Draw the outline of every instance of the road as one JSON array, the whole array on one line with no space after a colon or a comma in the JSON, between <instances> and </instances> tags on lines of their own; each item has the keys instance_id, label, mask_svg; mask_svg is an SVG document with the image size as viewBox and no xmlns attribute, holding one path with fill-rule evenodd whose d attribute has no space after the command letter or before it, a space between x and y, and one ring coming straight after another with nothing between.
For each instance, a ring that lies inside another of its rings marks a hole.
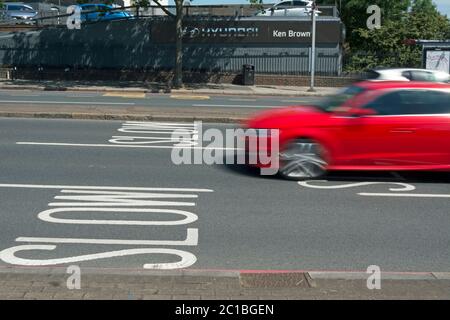
<instances>
[{"instance_id":1,"label":"road","mask_svg":"<svg viewBox=\"0 0 450 320\"><path fill-rule=\"evenodd\" d=\"M321 99L316 97L287 97L253 96L213 95L195 94L189 95L129 92L88 92L54 91L0 90L0 106L4 105L13 106L56 106L107 106L112 108L117 107L148 107L195 108L215 109L216 108L227 108L232 109L237 108L254 109L275 108L280 106L284 106L306 104Z\"/></svg>"},{"instance_id":2,"label":"road","mask_svg":"<svg viewBox=\"0 0 450 320\"><path fill-rule=\"evenodd\" d=\"M234 165L176 165L171 162L172 143L154 139L151 148L148 139L162 133L126 133L123 129L131 125L115 121L96 121L4 118L0 120L0 248L3 267L15 264L31 266L75 263L84 266L103 268L123 268L141 270L145 264L151 268L173 268L181 256L191 269L225 270L366 270L369 265L379 265L383 271L416 272L429 271L450 272L450 177L446 174L350 173L330 174L325 181L311 181L301 184L272 177L259 177L254 171ZM232 125L204 124L204 130L209 128L230 129ZM127 140L127 136L148 137L141 140ZM63 99L56 92L53 99ZM147 142L137 146L132 141ZM107 98L95 97L96 101Z\"/></svg>"}]
</instances>

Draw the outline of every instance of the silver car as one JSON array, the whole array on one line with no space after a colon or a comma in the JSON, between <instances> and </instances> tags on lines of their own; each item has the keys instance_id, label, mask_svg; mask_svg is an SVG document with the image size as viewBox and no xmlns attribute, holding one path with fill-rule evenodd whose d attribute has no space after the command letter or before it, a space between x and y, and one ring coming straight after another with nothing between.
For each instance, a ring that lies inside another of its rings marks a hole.
<instances>
[{"instance_id":1,"label":"silver car","mask_svg":"<svg viewBox=\"0 0 450 320\"><path fill-rule=\"evenodd\" d=\"M368 80L377 81L414 81L437 82L442 82L446 83L450 82L450 74L446 72L434 70L421 69L405 68L397 68L391 69L385 68L387 69L374 69L369 71Z\"/></svg>"},{"instance_id":2,"label":"silver car","mask_svg":"<svg viewBox=\"0 0 450 320\"><path fill-rule=\"evenodd\" d=\"M3 19L13 21L16 23L24 23L29 24L33 23L33 19L37 17L38 12L30 6L22 3L4 3L1 11Z\"/></svg>"},{"instance_id":3,"label":"silver car","mask_svg":"<svg viewBox=\"0 0 450 320\"><path fill-rule=\"evenodd\" d=\"M288 1L282 1L269 8L256 13L256 16L311 16L313 1L309 0L290 0ZM316 11L316 16L321 12Z\"/></svg>"}]
</instances>

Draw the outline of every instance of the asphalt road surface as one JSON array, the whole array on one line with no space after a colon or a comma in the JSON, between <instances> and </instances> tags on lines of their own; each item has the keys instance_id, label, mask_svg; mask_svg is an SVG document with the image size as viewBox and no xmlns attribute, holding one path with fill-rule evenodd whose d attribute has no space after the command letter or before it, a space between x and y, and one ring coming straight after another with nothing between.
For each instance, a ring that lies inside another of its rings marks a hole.
<instances>
[{"instance_id":1,"label":"asphalt road surface","mask_svg":"<svg viewBox=\"0 0 450 320\"><path fill-rule=\"evenodd\" d=\"M309 181L301 184L272 177L260 177L255 172L236 165L206 164L176 165L172 162L173 142L162 137L176 127L193 128L193 124L166 125L137 132L130 132L135 124L111 121L95 121L4 118L0 123L0 264L30 266L78 264L82 266L105 268L123 268L141 270L145 267L165 269L187 266L192 269L235 270L366 270L369 265L379 265L383 271L450 272L450 178L448 174L414 173L348 173L330 174L325 181ZM214 127L222 131L233 126L204 125L204 130ZM53 99L63 99L55 93ZM95 97L97 102L107 98ZM3 94L1 100L10 99Z\"/></svg>"},{"instance_id":2,"label":"asphalt road surface","mask_svg":"<svg viewBox=\"0 0 450 320\"><path fill-rule=\"evenodd\" d=\"M282 106L298 105L307 104L322 98L314 97L273 97L218 95L215 96L194 94L190 95L186 94L179 95L175 94L163 94L128 92L86 92L52 91L0 90L0 105L34 106L38 105L83 106L133 107L153 107L204 108L212 109L217 108L238 108L255 109L276 108Z\"/></svg>"}]
</instances>

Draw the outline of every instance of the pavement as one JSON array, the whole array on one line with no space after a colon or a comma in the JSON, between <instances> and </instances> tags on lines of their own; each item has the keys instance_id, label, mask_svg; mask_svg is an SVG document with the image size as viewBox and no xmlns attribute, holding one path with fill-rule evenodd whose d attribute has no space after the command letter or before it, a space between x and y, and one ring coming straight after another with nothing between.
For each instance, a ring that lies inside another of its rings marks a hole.
<instances>
[{"instance_id":1,"label":"pavement","mask_svg":"<svg viewBox=\"0 0 450 320\"><path fill-rule=\"evenodd\" d=\"M0 270L0 300L169 300L287 300L450 300L450 275L445 280L420 278L399 280L383 274L380 289L367 289L367 274L359 279L340 277L340 279L319 277L315 278L307 273L292 273L274 274L207 272L147 272L135 273L113 270L99 272L95 270L82 270L78 289L72 285L73 283L69 278L72 273L66 273L66 269L54 269L24 270Z\"/></svg>"},{"instance_id":2,"label":"pavement","mask_svg":"<svg viewBox=\"0 0 450 320\"><path fill-rule=\"evenodd\" d=\"M256 175L253 171L234 165L176 165L170 160L174 144L163 137L177 127L195 127L193 123L152 124L142 132L129 133L132 122L114 121L0 118L0 214L2 221L0 228L0 297L45 299L69 297L80 299L109 298L164 299L236 299L245 297L253 299L449 299L450 244L448 205L450 176L444 174L352 173L331 174L322 181L299 183ZM65 267L74 264L82 269L82 289L67 292ZM367 267L376 264L382 271L381 290L367 290ZM58 265L60 274L44 273L39 268ZM235 125L208 124L203 129L214 128L223 131ZM147 211L145 216L136 207Z\"/></svg>"},{"instance_id":3,"label":"pavement","mask_svg":"<svg viewBox=\"0 0 450 320\"><path fill-rule=\"evenodd\" d=\"M252 86L248 86L228 84L215 84L211 83L201 84L186 84L183 88L177 89L171 89L167 85L159 83L149 83L126 81L128 82L112 81L84 81L80 82L74 81L59 81L45 80L41 81L25 80L4 80L0 82L0 89L36 90L75 91L82 91L105 92L112 91L141 92L158 93L187 94L224 94L228 95L285 96L326 96L334 93L341 88L325 87L317 87L314 92L310 92L308 87L258 85Z\"/></svg>"}]
</instances>

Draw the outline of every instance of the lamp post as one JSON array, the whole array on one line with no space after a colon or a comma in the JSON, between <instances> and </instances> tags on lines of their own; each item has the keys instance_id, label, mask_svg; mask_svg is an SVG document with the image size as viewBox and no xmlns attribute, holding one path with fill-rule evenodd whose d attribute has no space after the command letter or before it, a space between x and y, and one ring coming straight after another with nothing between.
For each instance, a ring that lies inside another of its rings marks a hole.
<instances>
[{"instance_id":1,"label":"lamp post","mask_svg":"<svg viewBox=\"0 0 450 320\"><path fill-rule=\"evenodd\" d=\"M316 18L315 14L316 10L316 4L315 0L314 0L312 4L312 8L311 12L312 18L312 35L311 56L311 67L310 65L311 73L311 79L310 88L307 92L315 92L315 87L314 89L315 83L315 75L316 55Z\"/></svg>"}]
</instances>

